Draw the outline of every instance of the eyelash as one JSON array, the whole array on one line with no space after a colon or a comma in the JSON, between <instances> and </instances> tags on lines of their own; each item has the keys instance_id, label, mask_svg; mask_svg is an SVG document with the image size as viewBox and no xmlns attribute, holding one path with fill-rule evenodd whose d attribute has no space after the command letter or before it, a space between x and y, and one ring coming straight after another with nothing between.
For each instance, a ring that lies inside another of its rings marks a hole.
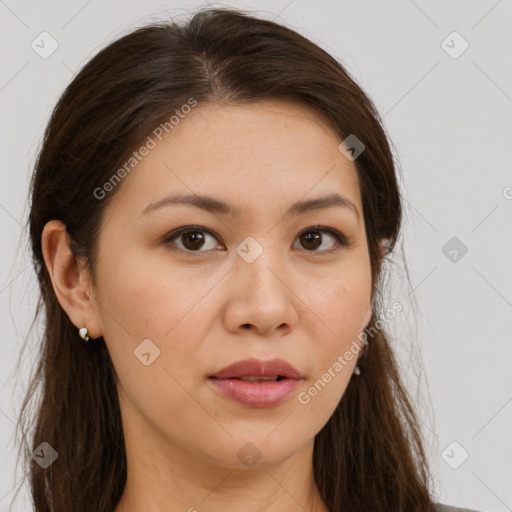
<instances>
[{"instance_id":1,"label":"eyelash","mask_svg":"<svg viewBox=\"0 0 512 512\"><path fill-rule=\"evenodd\" d=\"M335 229L322 226L313 226L301 232L298 237L311 232L324 232L334 237L337 243L337 247L336 247L323 251L314 250L312 251L304 250L309 253L330 254L340 251L341 249L350 247L352 244L345 236ZM162 239L162 243L170 245L174 245L171 243L182 235L195 232L202 232L207 233L218 239L220 238L215 233L210 230L200 226L185 226L172 231ZM189 254L210 252L208 251L201 250L193 251L174 246L173 250L181 251Z\"/></svg>"}]
</instances>

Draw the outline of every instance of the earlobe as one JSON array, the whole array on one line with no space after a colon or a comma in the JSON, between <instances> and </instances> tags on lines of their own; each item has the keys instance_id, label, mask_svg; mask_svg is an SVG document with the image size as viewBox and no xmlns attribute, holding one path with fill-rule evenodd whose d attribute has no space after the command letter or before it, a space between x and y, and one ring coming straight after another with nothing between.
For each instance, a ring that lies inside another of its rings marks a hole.
<instances>
[{"instance_id":1,"label":"earlobe","mask_svg":"<svg viewBox=\"0 0 512 512\"><path fill-rule=\"evenodd\" d=\"M42 250L46 266L51 279L53 288L58 301L67 314L73 324L79 328L86 326L92 338L101 337L97 316L94 310L90 295L85 285L85 271L80 266L69 247L66 226L61 220L51 220L45 225L42 235Z\"/></svg>"}]
</instances>

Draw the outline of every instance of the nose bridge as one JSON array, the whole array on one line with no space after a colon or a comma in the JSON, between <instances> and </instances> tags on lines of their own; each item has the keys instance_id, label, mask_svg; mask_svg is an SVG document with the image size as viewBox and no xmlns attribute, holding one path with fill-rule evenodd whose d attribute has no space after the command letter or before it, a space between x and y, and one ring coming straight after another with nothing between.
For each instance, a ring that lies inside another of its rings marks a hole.
<instances>
[{"instance_id":1,"label":"nose bridge","mask_svg":"<svg viewBox=\"0 0 512 512\"><path fill-rule=\"evenodd\" d=\"M298 321L298 313L292 302L294 295L292 291L289 263L286 259L288 253L278 242L278 236L257 238L249 236L236 247L236 257L233 270L229 299L225 319L227 329L232 332L249 327L254 327L259 334L267 336L279 327L281 334L295 327ZM286 327L286 331L281 330Z\"/></svg>"},{"instance_id":2,"label":"nose bridge","mask_svg":"<svg viewBox=\"0 0 512 512\"><path fill-rule=\"evenodd\" d=\"M286 284L287 264L284 260L286 253L278 244L273 243L270 237L255 238L250 235L236 247L237 256L235 267L238 283L243 287L248 297L249 302L255 301L259 302L259 307L265 308L287 307L290 296L290 292Z\"/></svg>"}]
</instances>

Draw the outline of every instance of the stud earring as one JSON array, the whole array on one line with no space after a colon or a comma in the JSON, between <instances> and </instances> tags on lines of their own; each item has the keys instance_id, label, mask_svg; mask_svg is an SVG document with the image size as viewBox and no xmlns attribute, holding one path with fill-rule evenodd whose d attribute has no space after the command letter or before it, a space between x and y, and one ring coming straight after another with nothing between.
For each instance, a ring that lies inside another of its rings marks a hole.
<instances>
[{"instance_id":1,"label":"stud earring","mask_svg":"<svg viewBox=\"0 0 512 512\"><path fill-rule=\"evenodd\" d=\"M354 369L354 372L353 373L358 376L359 376L361 372L357 364Z\"/></svg>"},{"instance_id":2,"label":"stud earring","mask_svg":"<svg viewBox=\"0 0 512 512\"><path fill-rule=\"evenodd\" d=\"M88 343L90 339L90 338L87 333L87 328L83 327L79 329L79 333L80 337L86 341L86 343Z\"/></svg>"}]
</instances>

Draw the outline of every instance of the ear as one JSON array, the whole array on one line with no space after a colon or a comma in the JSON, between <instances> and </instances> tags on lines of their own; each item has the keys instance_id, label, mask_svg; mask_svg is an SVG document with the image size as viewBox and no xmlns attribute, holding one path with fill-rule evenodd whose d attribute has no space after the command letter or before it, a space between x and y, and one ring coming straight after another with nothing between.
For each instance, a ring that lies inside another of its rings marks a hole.
<instances>
[{"instance_id":1,"label":"ear","mask_svg":"<svg viewBox=\"0 0 512 512\"><path fill-rule=\"evenodd\" d=\"M65 224L58 220L51 220L45 225L42 235L42 247L45 263L51 278L54 291L61 306L77 329L86 327L91 338L96 338L102 336L102 331L100 322L93 298L93 293L88 272L83 268L71 252L68 241L68 235Z\"/></svg>"}]
</instances>

